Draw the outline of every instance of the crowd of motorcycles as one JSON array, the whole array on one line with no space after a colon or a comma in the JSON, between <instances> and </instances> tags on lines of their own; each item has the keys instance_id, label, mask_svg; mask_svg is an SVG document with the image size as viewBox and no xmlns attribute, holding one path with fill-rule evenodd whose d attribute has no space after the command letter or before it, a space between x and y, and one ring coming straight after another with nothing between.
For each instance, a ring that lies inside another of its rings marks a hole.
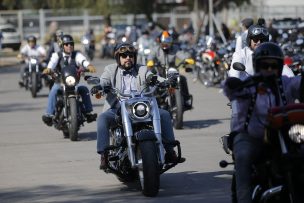
<instances>
[{"instance_id":1,"label":"crowd of motorcycles","mask_svg":"<svg viewBox=\"0 0 304 203\"><path fill-rule=\"evenodd\" d=\"M228 76L227 72L231 66L232 56L235 50L235 40L231 40L224 44L212 37L204 36L199 39L198 43L194 44L185 41L177 42L180 47L180 59L175 67L161 67L148 61L148 56L152 51L155 41L143 40L134 44L138 49L138 63L144 64L150 67L154 67L158 74L167 79L162 83L153 78L149 78L149 91L134 92L128 96L107 86L99 89L93 93L98 98L109 92L115 94L121 104L121 108L117 115L118 124L110 129L111 134L110 145L106 150L107 172L113 173L123 182L138 180L144 195L149 196L154 196L158 195L161 174L178 164L178 162L170 164L165 163L163 142L161 138L159 113L158 109L163 108L169 111L172 116L172 122L175 129L181 129L183 125L183 115L186 110L184 106L184 98L180 91L179 74L182 68L192 76L194 82L199 81L206 87L218 87ZM293 121L287 124L283 123L282 109L278 108L271 109L270 114L273 123L272 127L267 128L265 135L269 149L265 157L259 164L254 166L254 184L253 202L300 202L296 199L301 193L298 188L303 181L303 163L303 157L298 156L303 149L300 144L303 140L299 139L298 129L300 128L299 123L304 122L296 118L303 117L304 108L303 104L287 106L287 116ZM84 112L84 107L80 97L76 91L76 86L79 82L80 77L83 76L87 83L95 87L99 82L99 78L91 76L84 76L84 70L78 70L68 67L63 67L60 72L55 72L48 76L42 74L42 69L47 65L34 58L29 58L28 63L28 71L24 76L25 86L31 93L32 97L36 97L38 92L43 88L43 79L46 86L51 87L54 81L61 81L61 86L56 99L56 105L55 116L53 120L53 126L62 132L64 137L74 141L78 140L78 132L81 126L87 121ZM297 75L302 73L303 65L304 37L290 32L281 34L278 42L284 50L285 62L293 71ZM101 58L112 57L114 46L117 42L125 40L123 36L116 39L114 33L109 33L102 42ZM89 38L83 37L82 42L85 54L93 61L95 54L95 41ZM225 135L222 140L225 152L231 154L231 144ZM232 184L232 200L236 203L235 179L233 175ZM177 148L179 161L181 157L181 149L179 141L170 144ZM234 164L223 161L219 164L224 168L229 164ZM252 85L255 81L245 81L244 86ZM173 78L178 82L173 85L168 81ZM235 68L242 72L242 68L236 67Z\"/></svg>"}]
</instances>

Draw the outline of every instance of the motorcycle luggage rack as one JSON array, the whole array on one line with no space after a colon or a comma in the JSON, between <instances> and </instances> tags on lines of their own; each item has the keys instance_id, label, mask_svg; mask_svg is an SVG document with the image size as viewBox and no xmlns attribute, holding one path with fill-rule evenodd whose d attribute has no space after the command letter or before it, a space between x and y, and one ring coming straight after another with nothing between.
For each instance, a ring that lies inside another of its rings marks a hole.
<instances>
[{"instance_id":1,"label":"motorcycle luggage rack","mask_svg":"<svg viewBox=\"0 0 304 203\"><path fill-rule=\"evenodd\" d=\"M177 161L173 163L165 163L164 167L165 168L161 169L160 174L161 174L176 166L180 161L181 159L181 151L180 142L177 140L176 140L172 142L167 142L162 144L164 144L171 145L175 147L177 147L178 152L177 153Z\"/></svg>"}]
</instances>

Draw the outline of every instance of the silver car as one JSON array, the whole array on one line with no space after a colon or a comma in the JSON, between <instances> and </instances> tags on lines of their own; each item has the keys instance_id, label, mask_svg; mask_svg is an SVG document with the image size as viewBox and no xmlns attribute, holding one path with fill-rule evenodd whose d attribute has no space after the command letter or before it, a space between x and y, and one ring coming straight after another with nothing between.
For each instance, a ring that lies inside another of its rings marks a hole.
<instances>
[{"instance_id":1,"label":"silver car","mask_svg":"<svg viewBox=\"0 0 304 203\"><path fill-rule=\"evenodd\" d=\"M11 48L16 51L20 49L21 43L21 39L20 35L14 26L10 24L3 24L1 25L0 26L0 31L1 31L3 36L2 41L2 48Z\"/></svg>"}]
</instances>

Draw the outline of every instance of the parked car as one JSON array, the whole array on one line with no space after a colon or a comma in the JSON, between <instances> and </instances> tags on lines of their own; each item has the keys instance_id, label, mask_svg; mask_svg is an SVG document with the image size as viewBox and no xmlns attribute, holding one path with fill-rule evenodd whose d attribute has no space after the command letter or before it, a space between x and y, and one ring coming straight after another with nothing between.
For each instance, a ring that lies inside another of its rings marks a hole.
<instances>
[{"instance_id":1,"label":"parked car","mask_svg":"<svg viewBox=\"0 0 304 203\"><path fill-rule=\"evenodd\" d=\"M274 29L286 31L287 30L297 29L299 24L302 22L301 19L302 18L285 18L281 19L274 19L272 23L272 26Z\"/></svg>"},{"instance_id":2,"label":"parked car","mask_svg":"<svg viewBox=\"0 0 304 203\"><path fill-rule=\"evenodd\" d=\"M1 31L3 36L2 41L2 48L11 48L16 51L20 49L21 43L21 39L20 32L19 34L15 27L16 26L14 26L10 24L4 24L0 25L0 31Z\"/></svg>"}]
</instances>

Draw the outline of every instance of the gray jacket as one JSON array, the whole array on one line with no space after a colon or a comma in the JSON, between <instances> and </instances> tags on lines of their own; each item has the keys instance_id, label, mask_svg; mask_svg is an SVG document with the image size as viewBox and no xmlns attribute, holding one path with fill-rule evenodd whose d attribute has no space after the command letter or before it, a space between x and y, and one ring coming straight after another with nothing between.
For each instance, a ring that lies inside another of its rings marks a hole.
<instances>
[{"instance_id":1,"label":"gray jacket","mask_svg":"<svg viewBox=\"0 0 304 203\"><path fill-rule=\"evenodd\" d=\"M120 90L121 90L122 86L122 81L121 68L118 67L117 64L111 64L107 66L106 66L104 71L100 78L100 84L103 86L111 86L112 88L116 88ZM134 73L136 78L136 84L139 91L140 91L145 87L145 83L146 79L152 72L148 71L147 67L142 65L136 65L135 69L132 74ZM115 95L109 92L106 96L103 111L105 111L111 108L114 108L114 106L117 102L117 99Z\"/></svg>"}]
</instances>

